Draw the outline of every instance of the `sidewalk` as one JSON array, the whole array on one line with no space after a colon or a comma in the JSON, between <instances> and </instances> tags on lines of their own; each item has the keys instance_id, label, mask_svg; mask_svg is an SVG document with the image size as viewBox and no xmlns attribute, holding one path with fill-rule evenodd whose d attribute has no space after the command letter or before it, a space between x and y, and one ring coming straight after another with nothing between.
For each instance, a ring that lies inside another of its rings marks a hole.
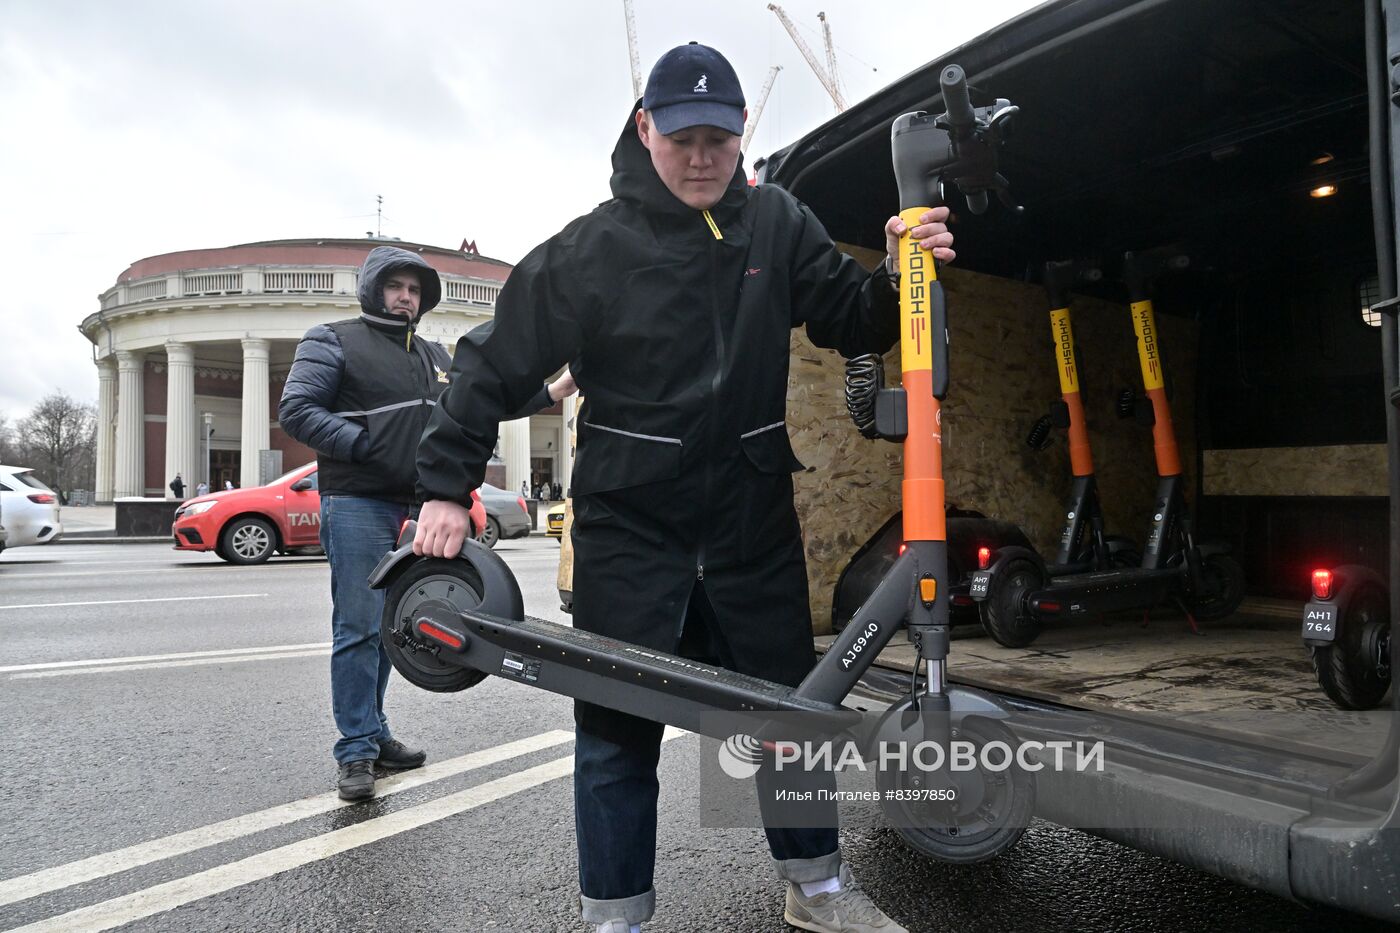
<instances>
[{"instance_id":1,"label":"sidewalk","mask_svg":"<svg viewBox=\"0 0 1400 933\"><path fill-rule=\"evenodd\" d=\"M60 506L60 517L64 530L60 539L49 543L54 546L71 545L150 543L170 542L169 536L117 537L115 529L115 504L90 506Z\"/></svg>"}]
</instances>

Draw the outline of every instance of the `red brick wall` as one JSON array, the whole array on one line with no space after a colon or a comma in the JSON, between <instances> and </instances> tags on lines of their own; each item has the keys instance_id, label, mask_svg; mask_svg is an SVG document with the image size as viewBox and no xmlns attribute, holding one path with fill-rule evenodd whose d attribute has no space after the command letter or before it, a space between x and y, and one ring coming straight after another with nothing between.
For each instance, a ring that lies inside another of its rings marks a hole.
<instances>
[{"instance_id":1,"label":"red brick wall","mask_svg":"<svg viewBox=\"0 0 1400 933\"><path fill-rule=\"evenodd\" d=\"M242 392L242 383L241 378L228 379L207 375L201 375L197 368L194 383L195 394L229 398L241 398Z\"/></svg>"},{"instance_id":2,"label":"red brick wall","mask_svg":"<svg viewBox=\"0 0 1400 933\"><path fill-rule=\"evenodd\" d=\"M145 422L144 427L144 484L146 488L165 491L167 482L174 477L164 477L166 426L164 422ZM162 412L164 404L164 391L162 386L161 396ZM188 486L189 478L185 477ZM147 382L149 392L149 378Z\"/></svg>"},{"instance_id":3,"label":"red brick wall","mask_svg":"<svg viewBox=\"0 0 1400 933\"><path fill-rule=\"evenodd\" d=\"M166 413L167 393L167 373L162 365L162 372L156 373L152 362L147 362L144 367L143 374L143 386L145 414L155 414L162 415Z\"/></svg>"},{"instance_id":4,"label":"red brick wall","mask_svg":"<svg viewBox=\"0 0 1400 933\"><path fill-rule=\"evenodd\" d=\"M296 441L287 435L285 431L279 427L273 427L270 432L270 448L283 451L283 470L288 471L316 459L316 454L314 450Z\"/></svg>"}]
</instances>

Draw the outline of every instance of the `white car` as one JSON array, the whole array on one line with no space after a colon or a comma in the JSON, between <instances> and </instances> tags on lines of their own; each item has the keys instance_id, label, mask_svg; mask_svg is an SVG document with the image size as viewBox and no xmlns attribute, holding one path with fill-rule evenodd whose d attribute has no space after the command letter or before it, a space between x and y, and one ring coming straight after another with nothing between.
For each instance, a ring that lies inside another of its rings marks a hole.
<instances>
[{"instance_id":1,"label":"white car","mask_svg":"<svg viewBox=\"0 0 1400 933\"><path fill-rule=\"evenodd\" d=\"M34 476L30 468L0 465L0 514L2 514L6 536L0 548L48 543L59 538L63 531L60 519L59 501L57 494Z\"/></svg>"}]
</instances>

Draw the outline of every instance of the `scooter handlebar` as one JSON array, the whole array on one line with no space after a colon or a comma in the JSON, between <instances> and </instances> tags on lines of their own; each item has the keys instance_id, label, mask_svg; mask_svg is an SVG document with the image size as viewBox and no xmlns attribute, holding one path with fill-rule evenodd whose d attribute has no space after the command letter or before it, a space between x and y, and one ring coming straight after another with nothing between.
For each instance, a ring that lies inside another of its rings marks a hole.
<instances>
[{"instance_id":1,"label":"scooter handlebar","mask_svg":"<svg viewBox=\"0 0 1400 933\"><path fill-rule=\"evenodd\" d=\"M944 68L940 76L940 83L943 94L946 111L946 119L955 136L961 138L971 131L976 123L975 112L970 99L965 72L958 64L952 64Z\"/></svg>"}]
</instances>

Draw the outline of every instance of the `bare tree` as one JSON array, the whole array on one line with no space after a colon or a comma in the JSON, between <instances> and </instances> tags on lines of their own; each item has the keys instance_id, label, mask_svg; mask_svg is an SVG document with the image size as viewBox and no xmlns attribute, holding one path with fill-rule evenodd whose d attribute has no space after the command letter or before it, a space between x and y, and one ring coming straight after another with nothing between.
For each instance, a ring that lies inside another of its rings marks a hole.
<instances>
[{"instance_id":1,"label":"bare tree","mask_svg":"<svg viewBox=\"0 0 1400 933\"><path fill-rule=\"evenodd\" d=\"M14 430L6 416L0 413L0 464L14 464L18 455L17 446Z\"/></svg>"},{"instance_id":2,"label":"bare tree","mask_svg":"<svg viewBox=\"0 0 1400 933\"><path fill-rule=\"evenodd\" d=\"M27 460L23 465L32 467L43 481L64 494L76 486L91 488L95 458L96 424L95 405L77 402L65 393L58 391L45 396L18 425L18 448Z\"/></svg>"}]
</instances>

